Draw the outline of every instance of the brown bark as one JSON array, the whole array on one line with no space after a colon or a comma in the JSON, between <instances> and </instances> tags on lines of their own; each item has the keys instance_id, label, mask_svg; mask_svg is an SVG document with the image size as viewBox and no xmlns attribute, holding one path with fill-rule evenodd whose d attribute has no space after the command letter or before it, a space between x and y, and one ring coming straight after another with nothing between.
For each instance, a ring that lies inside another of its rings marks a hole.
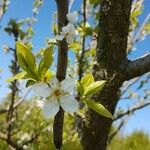
<instances>
[{"instance_id":1,"label":"brown bark","mask_svg":"<svg viewBox=\"0 0 150 150\"><path fill-rule=\"evenodd\" d=\"M96 58L98 63L94 67L94 76L96 80L107 80L107 84L100 93L95 94L93 97L94 100L103 104L113 115L120 95L120 90L119 90L121 86L124 81L125 73L124 68L126 65L127 61L126 57L127 39L129 27L129 20L131 5L131 0L127 0L123 1L119 0L102 0L101 3L99 26L98 42ZM101 116L95 112L90 109L88 109L86 113L85 122L83 122L82 129L83 133L81 141L84 150L105 150L107 144L109 132L112 124L112 120L108 118Z\"/></svg>"},{"instance_id":2,"label":"brown bark","mask_svg":"<svg viewBox=\"0 0 150 150\"><path fill-rule=\"evenodd\" d=\"M57 78L60 82L65 79L66 75L66 71L68 59L68 47L67 43L65 39L63 39L63 40L59 42L58 50L57 67L57 75L56 73ZM60 149L62 145L63 127L64 115L64 111L60 106L60 110L59 111L54 118L53 131L53 140L56 148L59 149ZM61 31L63 26L65 26L68 22L66 16L68 12L69 1L67 0L56 0L57 5L58 21L58 32L60 32Z\"/></svg>"}]
</instances>

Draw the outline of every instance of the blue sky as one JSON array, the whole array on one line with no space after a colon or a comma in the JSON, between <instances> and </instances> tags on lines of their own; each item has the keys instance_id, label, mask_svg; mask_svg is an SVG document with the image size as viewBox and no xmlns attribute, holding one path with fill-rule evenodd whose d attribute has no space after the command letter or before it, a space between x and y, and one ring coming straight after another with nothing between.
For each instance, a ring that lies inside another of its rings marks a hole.
<instances>
[{"instance_id":1,"label":"blue sky","mask_svg":"<svg viewBox=\"0 0 150 150\"><path fill-rule=\"evenodd\" d=\"M6 44L11 45L13 48L14 46L13 38L7 35L3 30L6 26L10 18L19 19L23 19L34 16L32 14L32 4L33 0L12 0L12 1L1 23L0 24L1 25L0 32L0 68L4 69L2 74L0 74L1 75L0 82L1 87L0 88L0 99L5 96L5 95L8 91L7 84L4 80L10 76L10 74L8 68L11 59L11 55L9 54L5 54L2 49L2 45ZM41 47L44 47L45 43L45 39L48 37L53 37L53 35L51 31L52 22L53 18L53 12L56 11L56 7L55 0L45 0L45 1L44 5L40 8L40 12L37 16L38 21L33 27L35 34L35 35L32 40L32 42L34 46L34 51L38 51ZM133 131L135 129L142 129L146 132L150 134L150 119L148 119L150 115L150 106L149 106L137 112L129 121L127 125L124 129L124 133L129 133ZM145 40L137 44L136 47L137 50L132 52L128 57L130 59L134 59L138 57L143 55L146 51L150 51L150 44L149 46L150 37L148 36ZM139 17L140 21L140 25L141 24L146 16L149 12L150 9L149 0L145 0L144 4L145 6L143 12L143 14ZM75 2L72 8L72 10L79 10L81 1L79 0L75 0ZM118 105L126 108L130 104L129 100L123 102L121 101ZM135 86L130 89L132 90L138 85L136 84ZM146 88L150 88L149 84L148 86L147 84Z\"/></svg>"}]
</instances>

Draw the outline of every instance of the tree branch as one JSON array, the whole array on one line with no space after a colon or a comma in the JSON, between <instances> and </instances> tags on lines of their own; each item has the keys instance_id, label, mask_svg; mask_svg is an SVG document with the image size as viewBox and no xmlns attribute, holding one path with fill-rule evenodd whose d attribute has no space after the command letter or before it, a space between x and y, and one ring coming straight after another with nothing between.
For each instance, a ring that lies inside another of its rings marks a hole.
<instances>
[{"instance_id":1,"label":"tree branch","mask_svg":"<svg viewBox=\"0 0 150 150\"><path fill-rule=\"evenodd\" d=\"M82 41L82 49L81 54L79 60L79 65L78 63L79 69L79 73L78 71L79 79L80 81L83 75L83 64L85 53L85 46L86 38L84 34ZM86 20L87 20L86 17L86 0L83 0L83 24L85 28Z\"/></svg>"},{"instance_id":2,"label":"tree branch","mask_svg":"<svg viewBox=\"0 0 150 150\"><path fill-rule=\"evenodd\" d=\"M148 54L136 60L132 61L129 62L126 68L126 74L127 72L126 79L126 80L130 80L131 79L142 75L150 71L150 54Z\"/></svg>"},{"instance_id":3,"label":"tree branch","mask_svg":"<svg viewBox=\"0 0 150 150\"><path fill-rule=\"evenodd\" d=\"M125 112L121 114L119 114L112 120L115 121L125 116L125 115L129 115L134 113L135 111L145 107L149 105L150 105L150 101L145 102L141 101L143 102L138 102L140 103L136 104L136 106L133 106L133 107L129 109Z\"/></svg>"},{"instance_id":4,"label":"tree branch","mask_svg":"<svg viewBox=\"0 0 150 150\"><path fill-rule=\"evenodd\" d=\"M116 130L111 134L110 135L108 140L108 144L110 144L112 140L122 128L126 122L127 121L123 119L123 121L122 119Z\"/></svg>"},{"instance_id":5,"label":"tree branch","mask_svg":"<svg viewBox=\"0 0 150 150\"><path fill-rule=\"evenodd\" d=\"M66 75L67 64L68 60L68 46L66 40L67 39L63 39L63 40L59 42L58 49L57 67L57 75L56 73L57 78L60 82L65 79ZM56 115L54 119L53 130L53 140L55 145L57 149L60 149L62 145L62 141L63 127L64 114L64 110L60 107L60 109L58 113ZM68 14L69 0L56 0L58 16L58 32L61 32L63 26L64 26L68 23L66 15Z\"/></svg>"}]
</instances>

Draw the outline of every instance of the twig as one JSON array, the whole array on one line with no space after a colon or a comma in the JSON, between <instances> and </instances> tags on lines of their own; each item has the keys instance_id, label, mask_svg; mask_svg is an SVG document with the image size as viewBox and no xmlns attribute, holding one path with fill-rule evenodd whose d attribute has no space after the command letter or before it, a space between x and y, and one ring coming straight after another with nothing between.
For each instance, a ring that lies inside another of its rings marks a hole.
<instances>
[{"instance_id":1,"label":"twig","mask_svg":"<svg viewBox=\"0 0 150 150\"><path fill-rule=\"evenodd\" d=\"M145 102L141 101L143 102L140 102L131 108L130 108L125 112L117 115L113 120L114 121L115 121L125 116L126 115L130 115L134 113L135 111L150 105L150 101Z\"/></svg>"},{"instance_id":2,"label":"twig","mask_svg":"<svg viewBox=\"0 0 150 150\"><path fill-rule=\"evenodd\" d=\"M120 123L115 131L111 134L110 135L108 140L108 144L110 144L112 140L122 128L126 122L126 120L124 118Z\"/></svg>"},{"instance_id":3,"label":"twig","mask_svg":"<svg viewBox=\"0 0 150 150\"><path fill-rule=\"evenodd\" d=\"M8 0L3 0L4 3L2 9L2 15L0 17L0 23L2 19L5 12L6 5L6 1Z\"/></svg>"},{"instance_id":4,"label":"twig","mask_svg":"<svg viewBox=\"0 0 150 150\"><path fill-rule=\"evenodd\" d=\"M20 101L19 99L19 101L15 103L13 108L15 109L19 107L24 101L30 92L31 90L30 88L25 94L23 97L23 99L22 97ZM9 110L9 108L0 108L0 114L3 114L8 112Z\"/></svg>"},{"instance_id":5,"label":"twig","mask_svg":"<svg viewBox=\"0 0 150 150\"><path fill-rule=\"evenodd\" d=\"M146 24L150 19L150 12L145 19L139 30L135 36L133 40L133 43L135 43L139 41L139 37L142 32L143 29Z\"/></svg>"},{"instance_id":6,"label":"twig","mask_svg":"<svg viewBox=\"0 0 150 150\"><path fill-rule=\"evenodd\" d=\"M79 79L80 81L83 75L83 63L85 52L85 39L86 41L85 35L83 35L82 44L82 50L79 61ZM83 0L83 25L85 28L86 22L86 0Z\"/></svg>"}]
</instances>

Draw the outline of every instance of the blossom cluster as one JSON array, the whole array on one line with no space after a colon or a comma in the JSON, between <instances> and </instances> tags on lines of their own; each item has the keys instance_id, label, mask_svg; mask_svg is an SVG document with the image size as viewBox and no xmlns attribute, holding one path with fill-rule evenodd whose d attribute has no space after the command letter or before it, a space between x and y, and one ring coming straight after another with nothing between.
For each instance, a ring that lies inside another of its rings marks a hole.
<instances>
[{"instance_id":1,"label":"blossom cluster","mask_svg":"<svg viewBox=\"0 0 150 150\"><path fill-rule=\"evenodd\" d=\"M79 106L79 104L77 100L75 98L73 94L74 86L74 79L72 78L67 79L61 82L58 81L56 77L54 77L48 84L46 83L41 82L37 83L32 86L33 91L38 98L39 99L36 104L39 107L43 110L44 115L46 118L55 116L58 112L60 107L61 106L63 110L69 113L72 113L78 110Z\"/></svg>"},{"instance_id":2,"label":"blossom cluster","mask_svg":"<svg viewBox=\"0 0 150 150\"><path fill-rule=\"evenodd\" d=\"M66 15L67 18L69 23L65 26L63 27L62 28L62 32L60 32L60 34L55 36L56 40L60 41L64 39L62 38L66 38L67 43L70 44L73 42L74 42L75 38L75 37L78 33L75 27L75 24L77 20L77 12L72 12L74 13L70 13Z\"/></svg>"}]
</instances>

